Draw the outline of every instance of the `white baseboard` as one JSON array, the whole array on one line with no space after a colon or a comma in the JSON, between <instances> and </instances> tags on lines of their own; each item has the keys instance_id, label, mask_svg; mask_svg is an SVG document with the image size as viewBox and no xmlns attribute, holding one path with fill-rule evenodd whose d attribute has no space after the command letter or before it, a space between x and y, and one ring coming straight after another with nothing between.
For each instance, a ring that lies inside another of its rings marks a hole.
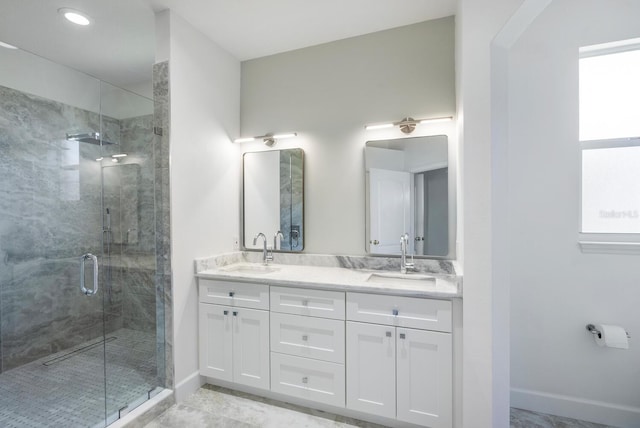
<instances>
[{"instance_id":1,"label":"white baseboard","mask_svg":"<svg viewBox=\"0 0 640 428\"><path fill-rule=\"evenodd\" d=\"M175 391L175 398L177 403L181 403L188 397L194 393L205 383L205 379L196 371L183 380L176 384Z\"/></svg>"},{"instance_id":2,"label":"white baseboard","mask_svg":"<svg viewBox=\"0 0 640 428\"><path fill-rule=\"evenodd\" d=\"M620 405L575 397L516 388L511 388L511 407L588 421L618 427L631 428L640 427L640 408Z\"/></svg>"}]
</instances>

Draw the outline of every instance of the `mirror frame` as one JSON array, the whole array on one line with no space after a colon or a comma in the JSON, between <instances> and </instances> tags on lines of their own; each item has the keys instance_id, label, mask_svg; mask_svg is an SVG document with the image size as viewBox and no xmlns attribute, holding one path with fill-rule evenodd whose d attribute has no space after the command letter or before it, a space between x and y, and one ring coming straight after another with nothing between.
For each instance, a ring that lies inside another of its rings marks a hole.
<instances>
[{"instance_id":1,"label":"mirror frame","mask_svg":"<svg viewBox=\"0 0 640 428\"><path fill-rule=\"evenodd\" d=\"M305 216L305 151L300 147L288 147L288 148L269 150L257 150L242 152L241 157L240 180L241 179L239 212L240 216L239 229L240 229L238 247L240 251L253 251L258 252L264 250L257 248L249 248L245 246L245 236L246 238L245 227L245 167L244 156L249 153L256 153L279 152L286 150L300 150L302 163L301 167L302 177L302 214L301 234L303 238L302 243L302 247L298 250L293 250L271 249L271 251L279 253L300 253L304 252L306 235L305 230L305 225L306 221ZM267 240L267 246L271 245L273 236L266 236Z\"/></svg>"},{"instance_id":2,"label":"mirror frame","mask_svg":"<svg viewBox=\"0 0 640 428\"><path fill-rule=\"evenodd\" d=\"M412 136L383 138L377 139L370 139L365 142L363 154L365 181L365 252L367 256L380 257L402 257L398 254L375 254L370 252L370 229L369 206L370 201L369 188L367 177L368 171L366 163L366 150L368 142L377 142L414 139L416 138L445 137L447 140L447 146L448 178L447 182L448 188L448 251L446 255L414 255L415 258L420 259L455 260L456 256L457 230L457 175L456 148L451 136L446 133L441 134L419 135Z\"/></svg>"}]
</instances>

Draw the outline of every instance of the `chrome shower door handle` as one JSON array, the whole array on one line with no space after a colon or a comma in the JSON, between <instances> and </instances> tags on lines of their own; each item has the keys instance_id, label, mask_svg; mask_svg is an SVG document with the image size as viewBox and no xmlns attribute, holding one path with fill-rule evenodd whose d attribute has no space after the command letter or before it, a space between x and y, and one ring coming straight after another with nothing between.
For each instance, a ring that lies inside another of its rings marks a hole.
<instances>
[{"instance_id":1,"label":"chrome shower door handle","mask_svg":"<svg viewBox=\"0 0 640 428\"><path fill-rule=\"evenodd\" d=\"M83 293L88 296L95 295L98 291L98 260L96 256L90 253L88 253L81 256L80 261L80 288ZM89 289L85 287L85 262L90 259L93 263L93 288Z\"/></svg>"}]
</instances>

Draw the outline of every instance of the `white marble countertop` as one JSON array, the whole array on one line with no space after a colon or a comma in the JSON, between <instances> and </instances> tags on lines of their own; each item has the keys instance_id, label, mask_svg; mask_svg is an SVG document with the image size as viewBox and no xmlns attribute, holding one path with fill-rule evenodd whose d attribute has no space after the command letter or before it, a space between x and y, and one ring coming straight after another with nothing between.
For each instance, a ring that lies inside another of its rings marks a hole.
<instances>
[{"instance_id":1,"label":"white marble countertop","mask_svg":"<svg viewBox=\"0 0 640 428\"><path fill-rule=\"evenodd\" d=\"M205 269L196 272L197 278L234 281L247 281L264 284L365 292L414 297L427 297L445 299L462 297L461 279L458 275L414 273L402 274L398 271L382 270L354 269L338 267L282 264L270 263L267 267L260 263L235 262L219 266L209 266Z\"/></svg>"}]
</instances>

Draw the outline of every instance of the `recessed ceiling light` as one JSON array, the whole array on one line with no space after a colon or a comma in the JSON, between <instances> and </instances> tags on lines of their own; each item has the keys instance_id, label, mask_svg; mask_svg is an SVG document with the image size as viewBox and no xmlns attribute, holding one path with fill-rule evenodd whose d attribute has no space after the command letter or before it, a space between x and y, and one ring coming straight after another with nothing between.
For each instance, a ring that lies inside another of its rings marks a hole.
<instances>
[{"instance_id":1,"label":"recessed ceiling light","mask_svg":"<svg viewBox=\"0 0 640 428\"><path fill-rule=\"evenodd\" d=\"M85 26L90 25L92 21L90 17L84 13L80 11L74 9L66 8L58 9L58 13L62 15L69 21L73 23L78 25Z\"/></svg>"}]
</instances>

